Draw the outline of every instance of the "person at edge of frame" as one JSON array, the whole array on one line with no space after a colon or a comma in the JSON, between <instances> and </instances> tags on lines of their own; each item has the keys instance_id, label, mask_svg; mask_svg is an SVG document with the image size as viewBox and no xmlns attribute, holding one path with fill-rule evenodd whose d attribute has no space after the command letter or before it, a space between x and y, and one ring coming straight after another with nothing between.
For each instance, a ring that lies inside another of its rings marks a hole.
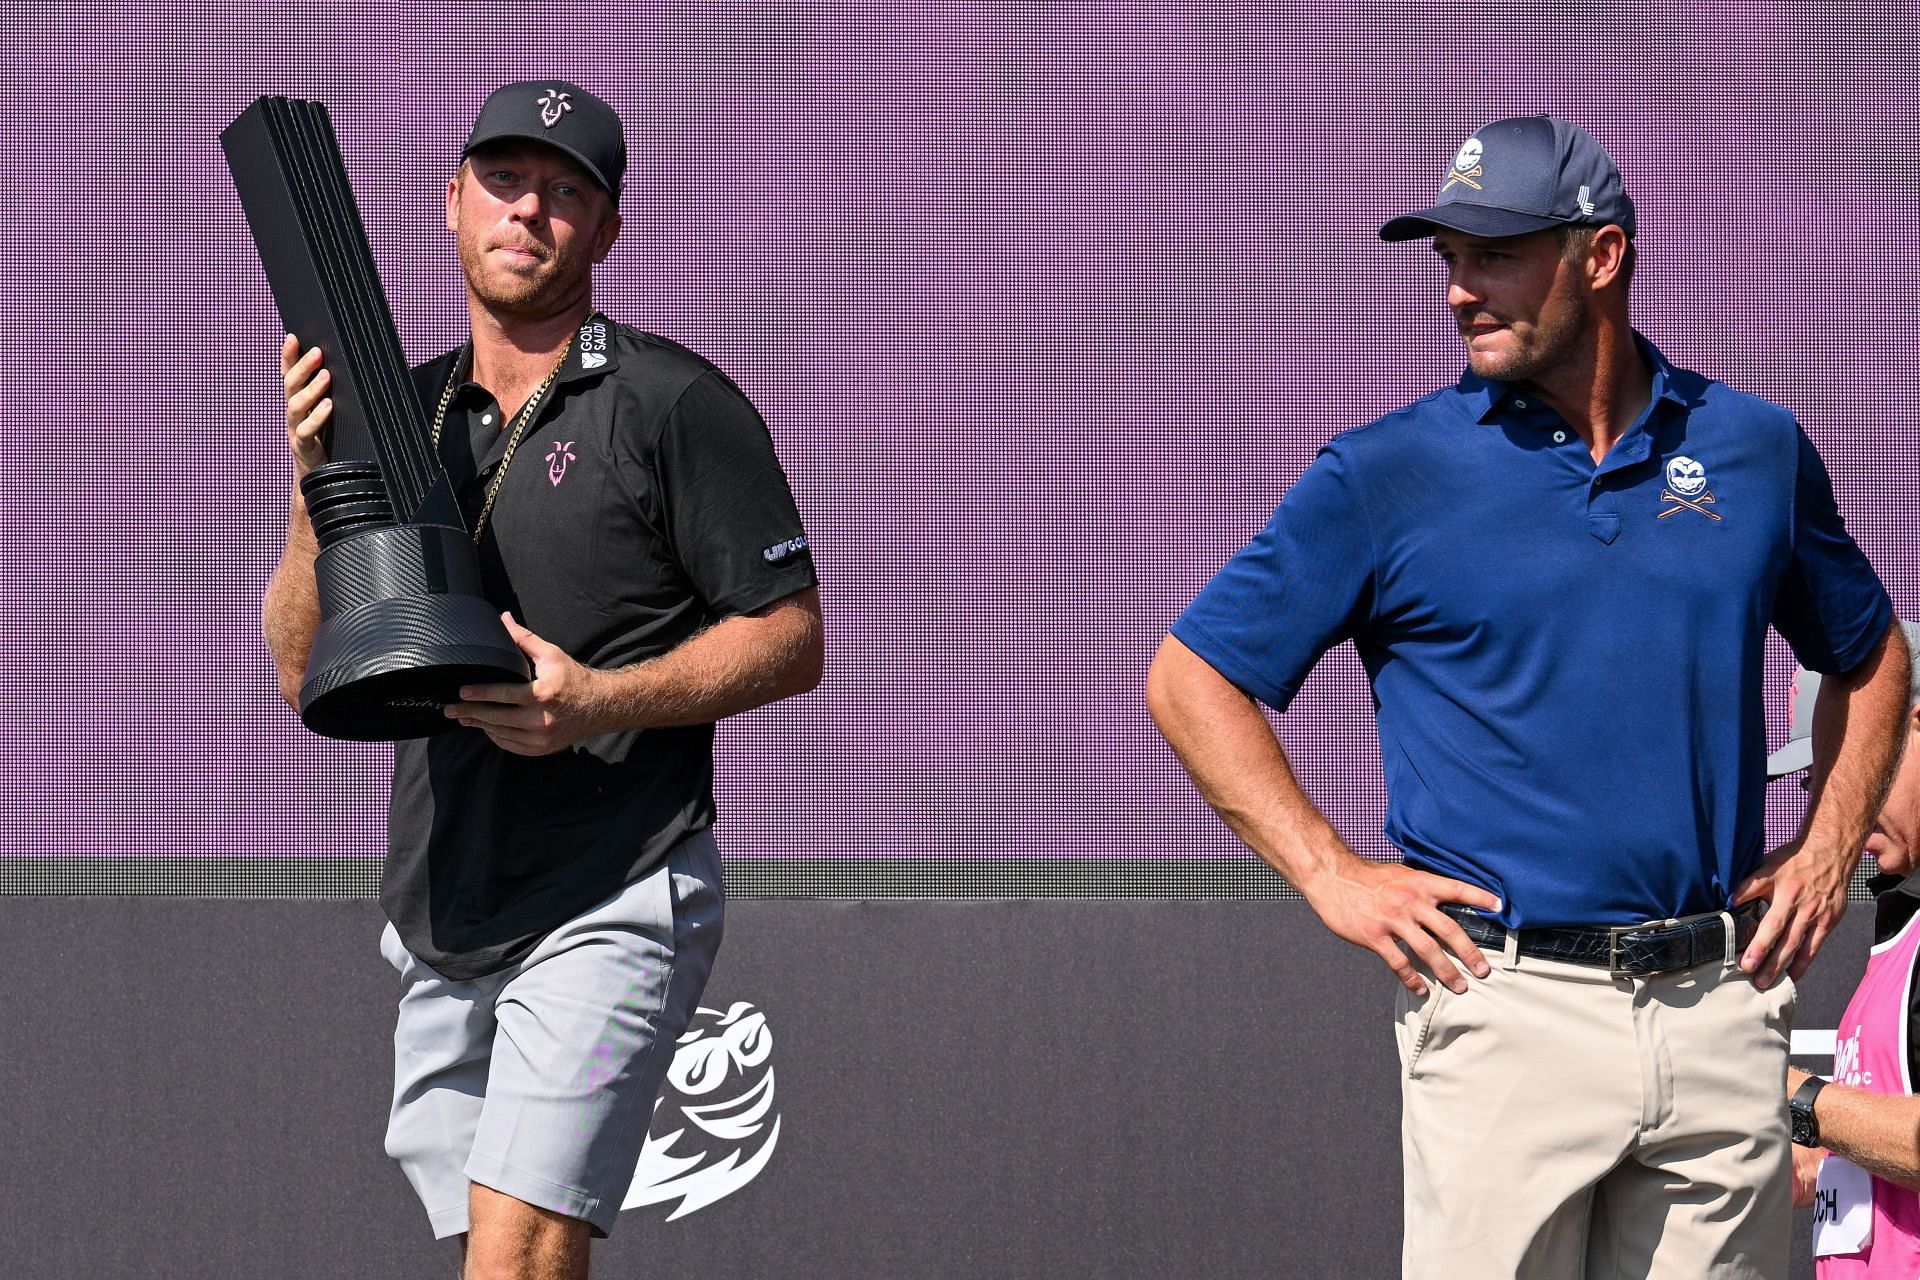
<instances>
[{"instance_id":1,"label":"person at edge of frame","mask_svg":"<svg viewBox=\"0 0 1920 1280\"><path fill-rule=\"evenodd\" d=\"M1909 1280L1920 1275L1920 1099L1913 1096L1920 1077L1920 877L1920 695L1920 624L1902 623L1915 660L1910 670L1903 755L1864 847L1879 872L1868 883L1875 896L1873 939L1864 974L1838 1025L1832 1084L1790 1066L1786 1087L1790 1101L1795 1206L1816 1208L1813 1243L1818 1280ZM1795 674L1789 741L1767 761L1770 778L1806 771L1814 755L1808 730L1823 678L1803 668Z\"/></svg>"},{"instance_id":2,"label":"person at edge of frame","mask_svg":"<svg viewBox=\"0 0 1920 1280\"><path fill-rule=\"evenodd\" d=\"M1590 134L1565 120L1531 115L1486 124L1445 165L1436 202L1379 228L1387 242L1432 239L1469 366L1457 382L1328 442L1254 537L1182 611L1153 661L1145 689L1151 715L1209 803L1248 845L1290 881L1334 934L1375 952L1399 978L1396 1036L1401 1068L1406 1277L1784 1277L1788 1263L1789 1168L1784 1081L1795 986L1844 909L1850 871L1891 769L1908 658L1886 591L1843 526L1823 464L1790 412L1674 365L1629 323L1636 215L1613 160ZM1388 794L1386 829L1403 863L1360 859L1304 794L1256 700L1283 712L1322 653L1351 638L1373 688ZM1805 665L1828 673L1815 725L1811 801L1804 830L1769 855L1764 842L1763 640L1770 622Z\"/></svg>"},{"instance_id":3,"label":"person at edge of frame","mask_svg":"<svg viewBox=\"0 0 1920 1280\"><path fill-rule=\"evenodd\" d=\"M610 320L592 307L592 272L615 245L627 152L621 120L605 101L569 81L543 80L505 85L486 98L446 192L446 217L464 276L471 340L413 372L441 456L479 545L485 589L534 672L530 683L463 687L452 733L397 744L383 886L383 954L401 975L394 1092L386 1143L422 1202L436 1238L457 1236L467 1280L559 1280L587 1275L590 1241L610 1231L636 1168L655 1097L698 1001L722 933L723 886L712 827L713 722L817 687L825 650L815 571L794 501L762 418L721 371L685 348ZM285 548L264 602L265 633L288 701L294 703L320 614L314 588L315 541L296 483ZM326 460L321 432L332 410L324 354L287 339L280 354L296 479Z\"/></svg>"}]
</instances>

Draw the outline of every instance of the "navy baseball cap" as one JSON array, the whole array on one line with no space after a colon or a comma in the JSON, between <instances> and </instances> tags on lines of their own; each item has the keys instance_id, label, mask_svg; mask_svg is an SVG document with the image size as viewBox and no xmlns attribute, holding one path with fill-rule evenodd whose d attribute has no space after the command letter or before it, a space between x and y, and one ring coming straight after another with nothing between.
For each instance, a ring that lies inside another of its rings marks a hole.
<instances>
[{"instance_id":1,"label":"navy baseball cap","mask_svg":"<svg viewBox=\"0 0 1920 1280\"><path fill-rule=\"evenodd\" d=\"M1387 221L1377 233L1383 241L1398 242L1427 237L1442 227L1485 238L1504 238L1566 225L1619 225L1630 239L1636 235L1635 211L1615 164L1601 145L1587 131L1565 120L1537 115L1505 119L1485 125L1457 150L1434 205Z\"/></svg>"},{"instance_id":2,"label":"navy baseball cap","mask_svg":"<svg viewBox=\"0 0 1920 1280\"><path fill-rule=\"evenodd\" d=\"M481 145L502 140L528 140L554 146L582 165L590 176L617 199L628 159L620 117L604 100L577 85L559 79L512 83L495 90L483 104L462 153L463 159Z\"/></svg>"}]
</instances>

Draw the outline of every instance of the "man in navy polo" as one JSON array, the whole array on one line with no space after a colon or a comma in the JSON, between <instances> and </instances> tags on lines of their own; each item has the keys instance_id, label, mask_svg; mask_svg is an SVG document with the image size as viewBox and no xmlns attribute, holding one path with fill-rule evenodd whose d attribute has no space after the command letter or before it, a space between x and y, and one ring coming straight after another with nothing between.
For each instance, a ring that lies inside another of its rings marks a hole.
<instances>
[{"instance_id":1,"label":"man in navy polo","mask_svg":"<svg viewBox=\"0 0 1920 1280\"><path fill-rule=\"evenodd\" d=\"M1906 691L1907 652L1884 589L1842 525L1822 463L1788 411L1671 365L1628 321L1635 213L1612 160L1587 132L1539 115L1488 124L1455 153L1435 205L1386 223L1386 241L1432 238L1470 366L1458 383L1328 442L1255 537L1174 622L1147 680L1150 711L1204 795L1241 838L1289 880L1335 934L1378 953L1398 978L1408 1277L1785 1276L1789 1149L1782 1096L1794 986L1844 908L1848 879L1890 774ZM1372 682L1389 799L1386 829L1405 865L1359 859L1303 793L1255 700L1283 711L1323 652L1353 640ZM1764 848L1763 639L1772 624L1823 684L1807 826L1771 855Z\"/></svg>"}]
</instances>

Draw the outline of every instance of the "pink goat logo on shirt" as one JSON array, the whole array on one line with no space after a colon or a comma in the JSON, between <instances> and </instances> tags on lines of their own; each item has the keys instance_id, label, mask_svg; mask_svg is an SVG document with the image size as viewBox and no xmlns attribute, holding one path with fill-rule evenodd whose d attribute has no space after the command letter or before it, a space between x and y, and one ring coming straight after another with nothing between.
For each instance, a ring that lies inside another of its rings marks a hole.
<instances>
[{"instance_id":1,"label":"pink goat logo on shirt","mask_svg":"<svg viewBox=\"0 0 1920 1280\"><path fill-rule=\"evenodd\" d=\"M555 441L553 450L547 454L545 459L549 464L548 475L552 485L557 488L564 477L569 463L575 460L575 455L572 451L575 441Z\"/></svg>"}]
</instances>

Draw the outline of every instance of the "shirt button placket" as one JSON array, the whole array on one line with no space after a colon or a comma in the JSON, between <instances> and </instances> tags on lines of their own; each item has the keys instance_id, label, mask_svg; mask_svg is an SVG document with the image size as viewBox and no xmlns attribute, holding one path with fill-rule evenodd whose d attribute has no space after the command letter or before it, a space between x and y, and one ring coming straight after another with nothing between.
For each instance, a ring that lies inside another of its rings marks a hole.
<instances>
[{"instance_id":1,"label":"shirt button placket","mask_svg":"<svg viewBox=\"0 0 1920 1280\"><path fill-rule=\"evenodd\" d=\"M1611 494L1607 492L1603 476L1596 475L1590 483L1588 497L1588 527L1593 537L1609 546L1617 537L1620 527L1620 517L1616 511L1609 509L1614 505Z\"/></svg>"}]
</instances>

